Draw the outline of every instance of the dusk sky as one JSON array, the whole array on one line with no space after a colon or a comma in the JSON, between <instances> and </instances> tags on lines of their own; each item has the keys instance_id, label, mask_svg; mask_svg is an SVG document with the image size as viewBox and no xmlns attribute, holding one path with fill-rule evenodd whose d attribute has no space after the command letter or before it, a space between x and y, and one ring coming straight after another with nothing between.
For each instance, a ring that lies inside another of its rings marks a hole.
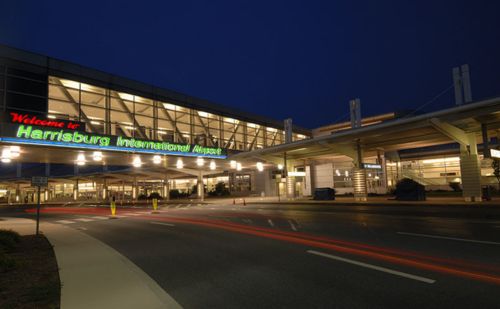
<instances>
[{"instance_id":1,"label":"dusk sky","mask_svg":"<svg viewBox=\"0 0 500 309\"><path fill-rule=\"evenodd\" d=\"M364 116L397 110L417 108L426 103L425 111L454 106L452 89L434 101L430 100L452 85L451 68L466 62L471 66L473 99L480 99L500 94L500 1L250 1L57 1L11 1L0 3L0 43L88 66L111 73L174 90L229 106L279 119L292 117L295 124L311 128L348 118L348 100L360 97Z\"/></svg>"}]
</instances>

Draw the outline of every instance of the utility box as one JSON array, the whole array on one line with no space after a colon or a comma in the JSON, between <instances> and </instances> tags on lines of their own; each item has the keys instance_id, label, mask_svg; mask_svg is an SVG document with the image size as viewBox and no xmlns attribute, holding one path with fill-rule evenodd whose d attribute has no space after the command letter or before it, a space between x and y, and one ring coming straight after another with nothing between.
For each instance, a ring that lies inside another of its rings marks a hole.
<instances>
[{"instance_id":1,"label":"utility box","mask_svg":"<svg viewBox=\"0 0 500 309\"><path fill-rule=\"evenodd\" d=\"M491 201L491 187L487 185L486 186L482 186L482 199L486 201Z\"/></svg>"},{"instance_id":2,"label":"utility box","mask_svg":"<svg viewBox=\"0 0 500 309\"><path fill-rule=\"evenodd\" d=\"M335 200L335 189L329 188L316 188L314 192L314 196L313 199L316 200Z\"/></svg>"}]
</instances>

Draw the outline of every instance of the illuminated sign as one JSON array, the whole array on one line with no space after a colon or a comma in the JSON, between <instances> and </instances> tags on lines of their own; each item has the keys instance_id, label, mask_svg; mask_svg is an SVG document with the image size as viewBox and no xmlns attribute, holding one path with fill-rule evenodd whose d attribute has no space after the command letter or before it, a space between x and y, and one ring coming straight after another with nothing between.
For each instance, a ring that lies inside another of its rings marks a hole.
<instances>
[{"instance_id":1,"label":"illuminated sign","mask_svg":"<svg viewBox=\"0 0 500 309\"><path fill-rule=\"evenodd\" d=\"M490 149L490 156L494 158L500 158L500 150L494 149Z\"/></svg>"},{"instance_id":2,"label":"illuminated sign","mask_svg":"<svg viewBox=\"0 0 500 309\"><path fill-rule=\"evenodd\" d=\"M43 115L36 115L23 113L15 111L9 111L8 114L9 121L14 124L21 124L55 128L63 129L78 130L85 130L85 126L84 123L64 120L56 119L47 119L47 117Z\"/></svg>"},{"instance_id":3,"label":"illuminated sign","mask_svg":"<svg viewBox=\"0 0 500 309\"><path fill-rule=\"evenodd\" d=\"M382 169L382 165L380 164L364 163L362 163L362 167L366 169L377 169L381 170Z\"/></svg>"},{"instance_id":4,"label":"illuminated sign","mask_svg":"<svg viewBox=\"0 0 500 309\"><path fill-rule=\"evenodd\" d=\"M26 144L80 148L100 149L107 150L135 152L190 156L197 156L224 159L227 157L224 149L216 147L206 147L198 145L172 143L168 142L143 140L118 136L110 136L77 131L70 131L62 129L51 129L35 126L22 124L16 127L7 124L2 126L2 134L1 141Z\"/></svg>"},{"instance_id":5,"label":"illuminated sign","mask_svg":"<svg viewBox=\"0 0 500 309\"><path fill-rule=\"evenodd\" d=\"M306 173L302 171L291 171L287 173L289 177L290 176L296 176L294 177L300 176L298 177L302 176L306 176Z\"/></svg>"}]
</instances>

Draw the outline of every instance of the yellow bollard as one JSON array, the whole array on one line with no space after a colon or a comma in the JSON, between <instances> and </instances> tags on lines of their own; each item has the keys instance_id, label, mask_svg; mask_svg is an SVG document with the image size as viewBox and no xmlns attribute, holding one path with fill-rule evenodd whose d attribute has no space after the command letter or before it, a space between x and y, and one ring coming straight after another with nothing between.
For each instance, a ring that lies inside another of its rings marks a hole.
<instances>
[{"instance_id":1,"label":"yellow bollard","mask_svg":"<svg viewBox=\"0 0 500 309\"><path fill-rule=\"evenodd\" d=\"M151 213L160 213L157 211L158 207L158 199L154 198L152 201L153 207L153 212Z\"/></svg>"},{"instance_id":2,"label":"yellow bollard","mask_svg":"<svg viewBox=\"0 0 500 309\"><path fill-rule=\"evenodd\" d=\"M115 218L116 210L116 205L115 201L111 201L110 207L111 209L111 214L113 218Z\"/></svg>"}]
</instances>

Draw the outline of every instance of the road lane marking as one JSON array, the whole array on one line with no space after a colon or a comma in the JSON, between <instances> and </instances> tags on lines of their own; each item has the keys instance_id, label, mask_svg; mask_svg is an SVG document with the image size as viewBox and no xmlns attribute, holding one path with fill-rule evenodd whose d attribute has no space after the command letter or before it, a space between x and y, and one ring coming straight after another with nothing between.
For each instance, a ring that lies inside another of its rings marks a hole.
<instances>
[{"instance_id":1,"label":"road lane marking","mask_svg":"<svg viewBox=\"0 0 500 309\"><path fill-rule=\"evenodd\" d=\"M94 219L82 218L73 219L76 221L86 222L90 222L94 221Z\"/></svg>"},{"instance_id":2,"label":"road lane marking","mask_svg":"<svg viewBox=\"0 0 500 309\"><path fill-rule=\"evenodd\" d=\"M347 263L367 268L383 272L402 277L426 283L432 284L436 282L436 280L431 279L419 276L406 273L391 269L362 262L344 258L313 250L308 250L305 252L315 255L320 256Z\"/></svg>"},{"instance_id":3,"label":"road lane marking","mask_svg":"<svg viewBox=\"0 0 500 309\"><path fill-rule=\"evenodd\" d=\"M75 221L67 220L59 220L55 222L57 222L63 224L71 224L76 223Z\"/></svg>"},{"instance_id":4,"label":"road lane marking","mask_svg":"<svg viewBox=\"0 0 500 309\"><path fill-rule=\"evenodd\" d=\"M176 225L172 224L163 222L158 222L152 221L149 223L153 224L166 226L170 226L172 227Z\"/></svg>"},{"instance_id":5,"label":"road lane marking","mask_svg":"<svg viewBox=\"0 0 500 309\"><path fill-rule=\"evenodd\" d=\"M459 241L484 244L496 245L500 245L500 243L498 242L489 241L485 241L469 239L458 238L434 235L423 234L415 233L401 232L397 232L397 234L403 235L414 236L431 238L440 239L452 240Z\"/></svg>"},{"instance_id":6,"label":"road lane marking","mask_svg":"<svg viewBox=\"0 0 500 309\"><path fill-rule=\"evenodd\" d=\"M291 220L288 220L289 223L293 231L297 231L297 229Z\"/></svg>"},{"instance_id":7,"label":"road lane marking","mask_svg":"<svg viewBox=\"0 0 500 309\"><path fill-rule=\"evenodd\" d=\"M267 220L270 226L273 227L275 226L272 220L270 219Z\"/></svg>"},{"instance_id":8,"label":"road lane marking","mask_svg":"<svg viewBox=\"0 0 500 309\"><path fill-rule=\"evenodd\" d=\"M128 216L138 216L142 214L138 213L123 213L123 215Z\"/></svg>"},{"instance_id":9,"label":"road lane marking","mask_svg":"<svg viewBox=\"0 0 500 309\"><path fill-rule=\"evenodd\" d=\"M94 216L90 218L92 218L98 220L107 220L108 218L109 217L101 216Z\"/></svg>"}]
</instances>

